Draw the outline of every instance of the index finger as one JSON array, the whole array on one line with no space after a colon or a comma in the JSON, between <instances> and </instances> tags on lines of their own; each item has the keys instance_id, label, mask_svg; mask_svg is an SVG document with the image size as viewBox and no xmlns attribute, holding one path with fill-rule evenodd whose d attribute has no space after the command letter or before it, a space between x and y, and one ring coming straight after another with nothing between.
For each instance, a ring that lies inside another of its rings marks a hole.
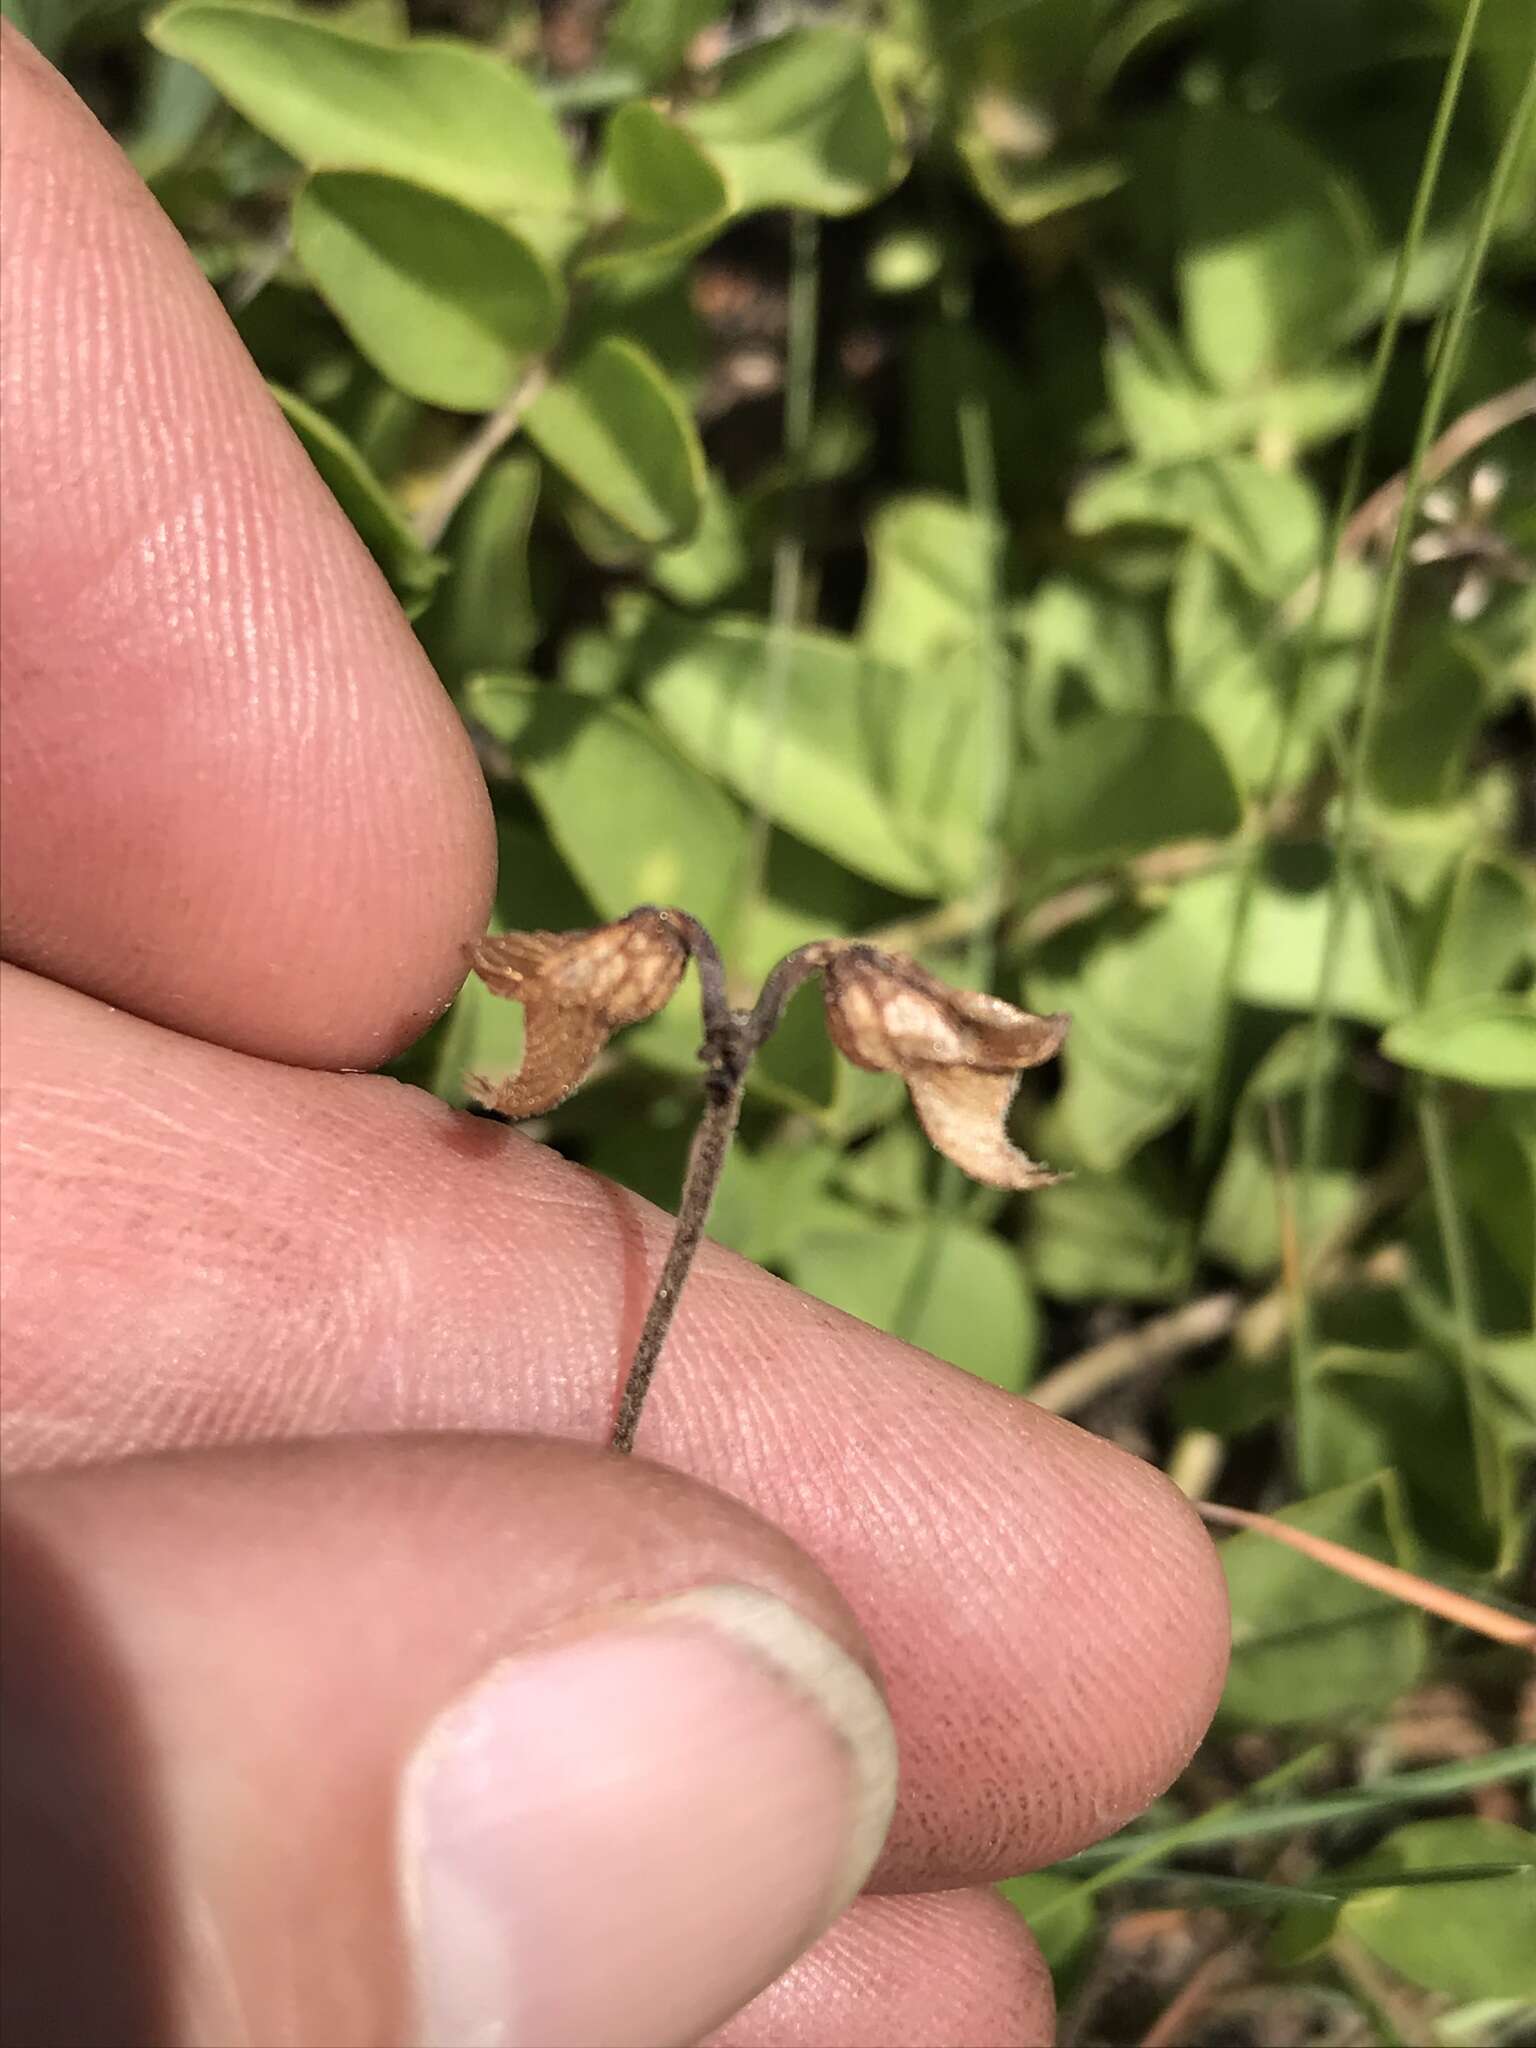
<instances>
[{"instance_id":1,"label":"index finger","mask_svg":"<svg viewBox=\"0 0 1536 2048\"><path fill-rule=\"evenodd\" d=\"M379 573L278 412L218 302L137 176L72 92L6 23L3 74L3 346L0 386L7 478L0 636L0 762L5 874L0 931L6 957L177 1029L271 1057L312 1065L374 1065L415 1037L463 978L463 945L482 931L493 885L494 841L485 789L466 734Z\"/></svg>"}]
</instances>

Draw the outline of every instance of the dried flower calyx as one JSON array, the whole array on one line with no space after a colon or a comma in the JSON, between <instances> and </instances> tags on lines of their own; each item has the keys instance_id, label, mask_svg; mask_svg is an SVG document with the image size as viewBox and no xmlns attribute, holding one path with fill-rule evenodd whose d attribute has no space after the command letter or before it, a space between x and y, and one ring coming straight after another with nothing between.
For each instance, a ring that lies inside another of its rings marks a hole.
<instances>
[{"instance_id":1,"label":"dried flower calyx","mask_svg":"<svg viewBox=\"0 0 1536 2048\"><path fill-rule=\"evenodd\" d=\"M552 1109L573 1091L586 1076L613 1032L652 1016L666 1004L680 983L692 947L673 912L644 906L616 923L562 934L538 931L486 936L471 952L472 966L493 993L523 1002L526 1012L525 1055L517 1074L496 1084L473 1075L466 1083L470 1093L485 1107L512 1118L525 1118Z\"/></svg>"},{"instance_id":2,"label":"dried flower calyx","mask_svg":"<svg viewBox=\"0 0 1536 2048\"><path fill-rule=\"evenodd\" d=\"M920 1122L932 1144L978 1182L1018 1190L1048 1186L1063 1177L1030 1158L1010 1142L1003 1127L1023 1070L1051 1059L1061 1049L1070 1021L1064 1014L1040 1017L990 995L953 987L905 958L854 942L833 950L823 969L828 1033L844 1056L863 1068L900 1073L907 1086Z\"/></svg>"},{"instance_id":3,"label":"dried flower calyx","mask_svg":"<svg viewBox=\"0 0 1536 2048\"><path fill-rule=\"evenodd\" d=\"M773 971L752 1011L734 1011L725 1003L719 957L705 929L683 911L644 907L613 924L571 933L514 933L486 938L471 955L475 969L494 992L523 1002L527 1011L526 1054L518 1074L498 1084L471 1078L470 1090L483 1105L509 1117L532 1116L555 1106L581 1082L613 1032L656 1013L675 992L690 956L698 958L703 986L706 1066L738 1075L778 1022L789 996L810 974L822 973L829 1035L839 1050L859 1067L898 1073L907 1084L918 1118L933 1145L978 1181L1017 1190L1048 1186L1061 1177L1012 1146L1003 1127L1023 1070L1053 1058L1065 1040L1066 1016L1039 1017L990 995L953 987L906 958L858 941L818 941L790 955Z\"/></svg>"}]
</instances>

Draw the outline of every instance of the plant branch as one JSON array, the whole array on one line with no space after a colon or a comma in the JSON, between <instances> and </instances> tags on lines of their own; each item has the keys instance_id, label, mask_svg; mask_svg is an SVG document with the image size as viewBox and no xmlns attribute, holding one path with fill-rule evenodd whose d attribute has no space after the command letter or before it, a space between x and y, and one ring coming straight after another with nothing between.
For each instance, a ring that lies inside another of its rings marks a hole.
<instances>
[{"instance_id":1,"label":"plant branch","mask_svg":"<svg viewBox=\"0 0 1536 2048\"><path fill-rule=\"evenodd\" d=\"M1469 408L1447 427L1425 452L1419 471L1421 484L1432 485L1490 439L1527 417L1536 417L1536 377L1524 381ZM1351 517L1341 537L1340 550L1345 556L1357 556L1401 515L1408 489L1408 474L1406 470L1393 477L1365 500Z\"/></svg>"},{"instance_id":2,"label":"plant branch","mask_svg":"<svg viewBox=\"0 0 1536 2048\"><path fill-rule=\"evenodd\" d=\"M1532 71L1499 152L1442 334L1404 482L1404 494L1383 579L1381 603L1367 656L1341 796L1334 868L1329 882L1327 916L1313 1010L1302 1114L1301 1169L1298 1188L1301 1233L1305 1241L1322 1152L1326 1113L1327 1035L1335 1010L1335 979L1342 955L1349 874L1356 855L1367 768L1375 739L1408 554L1409 533L1424 474L1424 466L1457 368L1478 282L1528 125L1536 108L1536 72ZM1312 1480L1319 1466L1318 1419L1312 1402L1313 1334L1309 1300L1303 1290L1293 1333L1293 1377L1297 1467L1304 1486ZM1481 0L1473 0L1464 27L1473 22ZM1465 35L1456 53L1463 55Z\"/></svg>"},{"instance_id":3,"label":"plant branch","mask_svg":"<svg viewBox=\"0 0 1536 2048\"><path fill-rule=\"evenodd\" d=\"M815 941L788 955L772 970L751 1010L733 1008L728 1000L724 967L718 948L702 923L685 913L673 912L673 921L685 938L699 974L704 1037L699 1056L706 1066L705 1109L691 1146L674 1232L619 1399L610 1447L621 1453L632 1452L643 1407L703 1235L739 1120L750 1061L777 1026L792 994L810 975L820 970L836 949L836 942Z\"/></svg>"},{"instance_id":4,"label":"plant branch","mask_svg":"<svg viewBox=\"0 0 1536 2048\"><path fill-rule=\"evenodd\" d=\"M621 1393L611 1440L612 1449L622 1453L632 1452L643 1406L703 1234L740 1114L747 1070L744 1061L734 1071L726 1064L712 1070L706 1083L706 1108L692 1143L675 1230Z\"/></svg>"},{"instance_id":5,"label":"plant branch","mask_svg":"<svg viewBox=\"0 0 1536 2048\"><path fill-rule=\"evenodd\" d=\"M1293 619L1284 608L1274 621L1281 635L1298 625L1308 627L1284 705L1263 787L1265 808L1277 797L1320 650L1344 534L1364 480L1372 430L1406 315L1408 278L1425 235L1456 107L1471 56L1482 0L1468 0L1458 40L1445 74L1420 169L1406 230L1392 273L1386 308L1369 373L1367 405L1349 445L1341 491L1333 512L1309 600ZM1264 848L1260 838L1246 845L1238 873L1236 899L1222 967L1216 1032L1197 1107L1193 1158L1198 1173L1213 1163L1220 1127L1220 1104L1233 1052L1236 981L1246 943ZM1309 1430L1300 1414L1301 1400L1298 1392L1298 1456L1306 1463Z\"/></svg>"},{"instance_id":6,"label":"plant branch","mask_svg":"<svg viewBox=\"0 0 1536 2048\"><path fill-rule=\"evenodd\" d=\"M1360 1584L1491 1639L1536 1653L1536 1627L1521 1617L1439 1585L1419 1575L1267 1515L1219 1504L1196 1502L1197 1512L1208 1521L1267 1537Z\"/></svg>"},{"instance_id":7,"label":"plant branch","mask_svg":"<svg viewBox=\"0 0 1536 2048\"><path fill-rule=\"evenodd\" d=\"M530 407L544 390L549 375L547 365L538 361L524 374L502 405L486 417L438 477L431 492L412 521L418 541L427 549L436 548L457 510L493 458L517 431Z\"/></svg>"},{"instance_id":8,"label":"plant branch","mask_svg":"<svg viewBox=\"0 0 1536 2048\"><path fill-rule=\"evenodd\" d=\"M1170 1363L1187 1352L1226 1336L1236 1327L1243 1310L1242 1296L1234 1290L1208 1295L1142 1323L1136 1328L1085 1351L1041 1379L1027 1394L1033 1404L1055 1414L1071 1414L1114 1386L1156 1366Z\"/></svg>"}]
</instances>

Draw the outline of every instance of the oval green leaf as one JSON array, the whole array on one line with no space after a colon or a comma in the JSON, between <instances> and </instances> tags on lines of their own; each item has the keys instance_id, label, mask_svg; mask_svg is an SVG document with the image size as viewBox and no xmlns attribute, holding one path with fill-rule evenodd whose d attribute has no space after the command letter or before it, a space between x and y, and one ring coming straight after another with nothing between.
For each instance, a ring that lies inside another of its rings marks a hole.
<instances>
[{"instance_id":1,"label":"oval green leaf","mask_svg":"<svg viewBox=\"0 0 1536 2048\"><path fill-rule=\"evenodd\" d=\"M1198 367L1219 390L1238 390L1321 360L1356 328L1374 249L1366 212L1358 191L1307 142L1270 114L1212 106L1190 114L1179 166L1184 235L1179 271L1185 326Z\"/></svg>"},{"instance_id":2,"label":"oval green leaf","mask_svg":"<svg viewBox=\"0 0 1536 2048\"><path fill-rule=\"evenodd\" d=\"M903 700L921 694L921 680L871 658L854 644L829 633L795 631L776 643L770 628L757 619L727 618L696 626L679 622L658 641L659 657L644 688L649 705L674 742L776 822L862 875L913 894L933 893L934 872L898 821L891 750L903 727Z\"/></svg>"},{"instance_id":3,"label":"oval green leaf","mask_svg":"<svg viewBox=\"0 0 1536 2048\"><path fill-rule=\"evenodd\" d=\"M514 232L452 199L379 173L318 172L301 192L293 208L293 238L296 257L365 357L395 387L431 404L468 412L489 411L504 402L533 359L550 347L563 317L563 292L538 255Z\"/></svg>"},{"instance_id":4,"label":"oval green leaf","mask_svg":"<svg viewBox=\"0 0 1536 2048\"><path fill-rule=\"evenodd\" d=\"M1448 1003L1400 1018L1385 1034L1381 1047L1392 1060L1418 1071L1488 1089L1536 1090L1536 1010L1527 998L1490 996Z\"/></svg>"},{"instance_id":5,"label":"oval green leaf","mask_svg":"<svg viewBox=\"0 0 1536 2048\"><path fill-rule=\"evenodd\" d=\"M1506 1822L1468 1816L1454 1816L1411 1823L1394 1831L1369 1856L1340 1873L1355 1882L1376 1881L1346 1901L1339 1924L1383 1962L1415 1984L1460 1999L1536 1999L1536 1835Z\"/></svg>"},{"instance_id":6,"label":"oval green leaf","mask_svg":"<svg viewBox=\"0 0 1536 2048\"><path fill-rule=\"evenodd\" d=\"M649 546L667 546L687 539L697 527L702 511L705 471L702 452L691 419L674 387L646 351L627 341L609 335L598 341L547 387L526 415L526 432L542 453L606 515Z\"/></svg>"},{"instance_id":7,"label":"oval green leaf","mask_svg":"<svg viewBox=\"0 0 1536 2048\"><path fill-rule=\"evenodd\" d=\"M1018 834L1023 848L1074 865L1096 864L1185 839L1227 837L1241 822L1241 805L1226 762L1208 731L1195 720L1178 713L1128 713L1087 720L1070 727L1021 781Z\"/></svg>"},{"instance_id":8,"label":"oval green leaf","mask_svg":"<svg viewBox=\"0 0 1536 2048\"><path fill-rule=\"evenodd\" d=\"M576 201L571 161L556 122L528 78L507 62L466 44L427 38L389 45L311 18L225 0L190 0L159 15L149 31L156 45L201 70L251 122L309 168L371 169L394 174L493 212L569 212Z\"/></svg>"},{"instance_id":9,"label":"oval green leaf","mask_svg":"<svg viewBox=\"0 0 1536 2048\"><path fill-rule=\"evenodd\" d=\"M800 28L729 60L722 68L719 92L687 112L686 123L724 170L742 211L793 206L833 216L858 211L896 183L905 165L894 114L871 72L865 37L846 27Z\"/></svg>"},{"instance_id":10,"label":"oval green leaf","mask_svg":"<svg viewBox=\"0 0 1536 2048\"><path fill-rule=\"evenodd\" d=\"M952 1220L936 1224L872 1221L852 1207L828 1201L815 1229L800 1241L786 1263L795 1283L827 1302L1001 1387L1021 1391L1033 1372L1039 1341L1037 1314L1020 1258L995 1237L970 1224Z\"/></svg>"},{"instance_id":11,"label":"oval green leaf","mask_svg":"<svg viewBox=\"0 0 1536 2048\"><path fill-rule=\"evenodd\" d=\"M674 258L698 248L725 224L731 212L731 194L721 171L686 132L645 101L633 101L619 108L608 125L599 177L623 216L582 258L581 269L592 272L620 265Z\"/></svg>"},{"instance_id":12,"label":"oval green leaf","mask_svg":"<svg viewBox=\"0 0 1536 2048\"><path fill-rule=\"evenodd\" d=\"M510 748L560 854L603 917L617 918L642 903L682 901L708 925L720 922L730 906L745 842L745 821L726 793L679 754L631 703L590 699L518 678L483 676L472 679L466 691L467 712Z\"/></svg>"}]
</instances>

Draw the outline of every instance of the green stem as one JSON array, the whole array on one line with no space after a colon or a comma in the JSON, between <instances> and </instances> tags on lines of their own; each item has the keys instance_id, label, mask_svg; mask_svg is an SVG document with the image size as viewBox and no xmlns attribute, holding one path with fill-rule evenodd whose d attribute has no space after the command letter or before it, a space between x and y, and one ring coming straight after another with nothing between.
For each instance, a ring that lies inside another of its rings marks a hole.
<instances>
[{"instance_id":1,"label":"green stem","mask_svg":"<svg viewBox=\"0 0 1536 2048\"><path fill-rule=\"evenodd\" d=\"M1476 288L1536 101L1536 72L1533 68L1499 153L1441 338L1405 478L1403 503L1393 535L1375 627L1369 649L1341 796L1336 858L1329 889L1327 922L1314 1005L1304 1093L1298 1199L1299 1225L1303 1246L1308 1242L1322 1147L1326 1101L1327 1031L1334 1015L1334 993L1366 774L1377 724L1426 455L1437 434L1461 351ZM1315 1482L1320 1462L1319 1424L1310 1400L1316 1343L1310 1297L1304 1286L1298 1299L1292 1353L1298 1475L1304 1489ZM1461 58L1482 0L1472 0L1455 57Z\"/></svg>"},{"instance_id":2,"label":"green stem","mask_svg":"<svg viewBox=\"0 0 1536 2048\"><path fill-rule=\"evenodd\" d=\"M790 215L791 254L786 347L783 446L789 484L772 558L763 730L765 734L729 946L738 959L746 959L746 932L764 890L772 828L771 813L777 770L780 732L793 662L793 634L800 620L804 588L805 544L802 505L804 474L814 416L815 374L819 314L819 222L814 214L797 211Z\"/></svg>"},{"instance_id":3,"label":"green stem","mask_svg":"<svg viewBox=\"0 0 1536 2048\"><path fill-rule=\"evenodd\" d=\"M1405 317L1407 284L1425 233L1452 122L1470 57L1482 0L1469 0L1458 41L1446 72L1400 252L1392 274L1387 305L1370 368L1365 412L1349 446L1342 486L1326 538L1317 587L1260 800L1264 815L1272 809L1292 748L1301 704L1305 701L1325 625L1343 541L1363 485L1374 421ZM1231 1057L1235 982L1246 939L1259 870L1266 846L1265 834L1257 834L1244 848L1239 870L1234 915L1223 964L1219 1017L1211 1061L1197 1111L1193 1158L1197 1174L1211 1165L1223 1125L1221 1102Z\"/></svg>"}]
</instances>

